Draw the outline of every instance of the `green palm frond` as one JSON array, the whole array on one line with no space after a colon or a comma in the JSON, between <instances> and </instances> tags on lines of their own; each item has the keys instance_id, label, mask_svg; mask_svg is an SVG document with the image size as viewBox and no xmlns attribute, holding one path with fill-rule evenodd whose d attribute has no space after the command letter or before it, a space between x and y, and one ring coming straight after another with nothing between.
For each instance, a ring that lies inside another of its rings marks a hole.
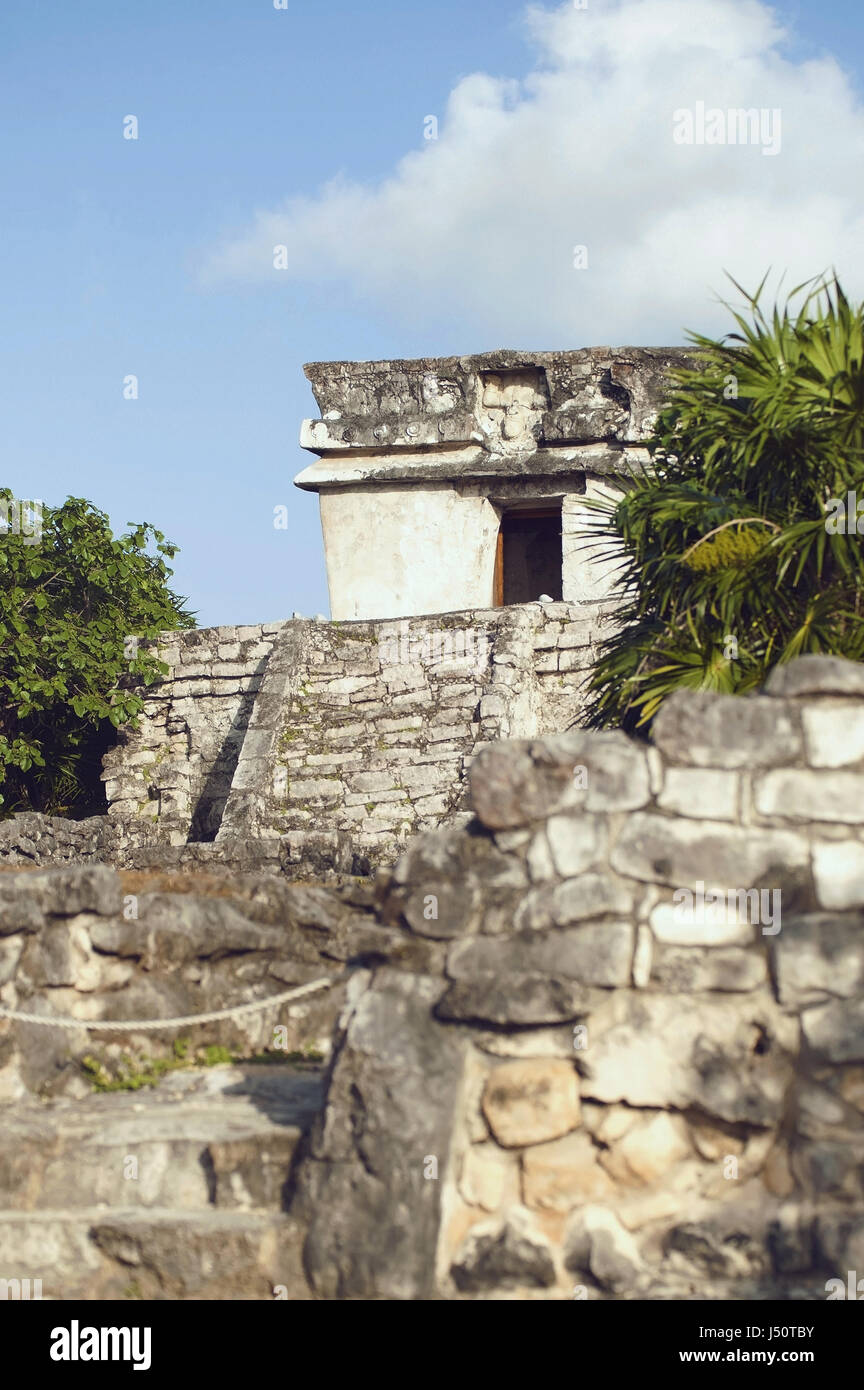
<instances>
[{"instance_id":1,"label":"green palm frond","mask_svg":"<svg viewBox=\"0 0 864 1390\"><path fill-rule=\"evenodd\" d=\"M828 275L800 285L769 313L761 306L765 280L751 296L732 280L744 300L743 312L729 306L735 329L720 340L691 333L698 364L675 373L669 405L660 413L651 442L652 470L634 473L622 498L589 503L596 513L583 537L586 557L614 564L620 607L615 633L604 643L592 683L588 723L645 728L670 692L682 686L743 692L760 686L773 665L814 650L864 660L864 535L831 533L825 524L829 501L855 490L864 502L864 311L851 303L836 278ZM728 636L739 654L727 659Z\"/></svg>"}]
</instances>

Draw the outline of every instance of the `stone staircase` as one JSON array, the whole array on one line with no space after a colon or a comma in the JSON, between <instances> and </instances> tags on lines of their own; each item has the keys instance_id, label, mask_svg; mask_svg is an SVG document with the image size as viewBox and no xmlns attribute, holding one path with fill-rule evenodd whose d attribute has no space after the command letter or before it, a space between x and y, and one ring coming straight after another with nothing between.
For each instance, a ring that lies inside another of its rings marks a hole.
<instances>
[{"instance_id":1,"label":"stone staircase","mask_svg":"<svg viewBox=\"0 0 864 1390\"><path fill-rule=\"evenodd\" d=\"M0 1280L40 1280L44 1299L304 1299L310 1297L300 1262L301 1233L283 1210L286 1183L297 1144L322 1103L322 1067L251 1063L169 1073L158 1086L131 1092L99 1093L80 1100L30 1101L4 1109L0 1145Z\"/></svg>"},{"instance_id":2,"label":"stone staircase","mask_svg":"<svg viewBox=\"0 0 864 1390\"><path fill-rule=\"evenodd\" d=\"M491 740L565 730L577 719L608 604L561 602L438 614L387 621L326 622L297 619L264 627L218 628L167 634L159 652L170 669L166 679L140 691L144 706L136 730L124 727L103 762L109 815L102 827L94 817L78 838L77 853L133 869L160 863L234 863L297 874L367 874L371 865L393 860L409 835L456 822L467 812L465 776L472 760Z\"/></svg>"}]
</instances>

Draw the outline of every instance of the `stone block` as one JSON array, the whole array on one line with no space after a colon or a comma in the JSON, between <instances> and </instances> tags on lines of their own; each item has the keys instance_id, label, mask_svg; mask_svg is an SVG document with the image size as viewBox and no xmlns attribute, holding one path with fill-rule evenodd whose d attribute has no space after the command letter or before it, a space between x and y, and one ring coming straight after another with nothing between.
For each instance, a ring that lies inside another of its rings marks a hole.
<instances>
[{"instance_id":1,"label":"stone block","mask_svg":"<svg viewBox=\"0 0 864 1390\"><path fill-rule=\"evenodd\" d=\"M671 1169L691 1154L688 1129L683 1118L661 1111L638 1120L617 1143L602 1155L601 1162L608 1173L618 1182L628 1185L650 1185L669 1175Z\"/></svg>"},{"instance_id":2,"label":"stone block","mask_svg":"<svg viewBox=\"0 0 864 1390\"><path fill-rule=\"evenodd\" d=\"M821 907L841 910L864 907L864 844L854 840L826 841L815 840L812 846L813 875L817 899Z\"/></svg>"},{"instance_id":3,"label":"stone block","mask_svg":"<svg viewBox=\"0 0 864 1390\"><path fill-rule=\"evenodd\" d=\"M446 741L460 742L472 738L474 730L471 725L464 723L463 724L447 725L440 727L433 724L428 731L428 743L435 744Z\"/></svg>"},{"instance_id":4,"label":"stone block","mask_svg":"<svg viewBox=\"0 0 864 1390\"><path fill-rule=\"evenodd\" d=\"M401 788L393 788L392 790L367 792L347 793L343 799L343 803L347 808L363 806L376 806L392 802L405 802L409 799L407 792Z\"/></svg>"},{"instance_id":5,"label":"stone block","mask_svg":"<svg viewBox=\"0 0 864 1390\"><path fill-rule=\"evenodd\" d=\"M232 786L235 791L255 791L265 787L270 770L268 760L264 758L254 758L249 757L240 759L234 776ZM291 783L291 796L299 796L304 795Z\"/></svg>"},{"instance_id":6,"label":"stone block","mask_svg":"<svg viewBox=\"0 0 864 1390\"><path fill-rule=\"evenodd\" d=\"M542 930L551 926L564 927L593 917L629 914L633 907L633 891L631 886L607 871L606 873L587 873L555 885L545 885L530 892L517 907L513 921L517 930Z\"/></svg>"},{"instance_id":7,"label":"stone block","mask_svg":"<svg viewBox=\"0 0 864 1390\"><path fill-rule=\"evenodd\" d=\"M798 1011L841 998L852 998L864 992L864 916L859 913L844 918L827 913L814 913L788 918L781 933L771 941L773 968L779 998L784 1007Z\"/></svg>"},{"instance_id":8,"label":"stone block","mask_svg":"<svg viewBox=\"0 0 864 1390\"><path fill-rule=\"evenodd\" d=\"M373 792L390 791L397 788L392 773L385 770L362 773L352 773L347 781L352 792Z\"/></svg>"},{"instance_id":9,"label":"stone block","mask_svg":"<svg viewBox=\"0 0 864 1390\"><path fill-rule=\"evenodd\" d=\"M565 649L590 646L594 635L594 624L589 620L581 622L566 622L563 626L557 644L560 648Z\"/></svg>"},{"instance_id":10,"label":"stone block","mask_svg":"<svg viewBox=\"0 0 864 1390\"><path fill-rule=\"evenodd\" d=\"M342 724L334 723L328 725L328 738L331 742L347 740L358 741L362 739L367 732L367 725L363 722L354 721Z\"/></svg>"},{"instance_id":11,"label":"stone block","mask_svg":"<svg viewBox=\"0 0 864 1390\"><path fill-rule=\"evenodd\" d=\"M418 764L414 765L408 764L400 771L400 777L403 784L413 795L449 789L455 784L458 773L454 765Z\"/></svg>"},{"instance_id":12,"label":"stone block","mask_svg":"<svg viewBox=\"0 0 864 1390\"><path fill-rule=\"evenodd\" d=\"M392 665L384 664L382 668L382 676L385 686L391 690L416 690L427 686L427 674L421 664Z\"/></svg>"},{"instance_id":13,"label":"stone block","mask_svg":"<svg viewBox=\"0 0 864 1390\"><path fill-rule=\"evenodd\" d=\"M561 672L588 671L592 664L591 648L578 647L573 650L559 650L558 667Z\"/></svg>"},{"instance_id":14,"label":"stone block","mask_svg":"<svg viewBox=\"0 0 864 1390\"><path fill-rule=\"evenodd\" d=\"M809 851L804 837L785 830L734 827L724 822L689 822L649 812L632 815L628 818L610 856L612 867L622 874L648 882L694 888L701 884L707 888L747 887L756 885L791 889L794 885L809 881Z\"/></svg>"},{"instance_id":15,"label":"stone block","mask_svg":"<svg viewBox=\"0 0 864 1390\"><path fill-rule=\"evenodd\" d=\"M415 813L419 816L425 818L432 818L437 825L439 819L445 815L450 809L450 799L448 795L418 797L412 803Z\"/></svg>"},{"instance_id":16,"label":"stone block","mask_svg":"<svg viewBox=\"0 0 864 1390\"><path fill-rule=\"evenodd\" d=\"M305 758L305 762L310 768L316 767L339 766L337 767L353 766L360 762L365 761L364 752L359 750L322 754L310 754Z\"/></svg>"},{"instance_id":17,"label":"stone block","mask_svg":"<svg viewBox=\"0 0 864 1390\"><path fill-rule=\"evenodd\" d=\"M655 985L668 993L699 993L707 991L730 992L749 992L768 985L767 961L764 954L756 950L746 950L734 947L706 949L695 947L657 946L653 953L650 978Z\"/></svg>"},{"instance_id":18,"label":"stone block","mask_svg":"<svg viewBox=\"0 0 864 1390\"><path fill-rule=\"evenodd\" d=\"M452 980L473 980L493 973L512 974L534 974L546 972L587 985L608 988L629 985L634 947L634 926L629 920L604 923L593 923L561 930L524 932L505 937L470 937L453 946L448 956L447 973Z\"/></svg>"},{"instance_id":19,"label":"stone block","mask_svg":"<svg viewBox=\"0 0 864 1390\"><path fill-rule=\"evenodd\" d=\"M425 1156L437 1156L442 1166L446 1162L462 1076L465 1045L458 1031L437 1024L430 1011L441 990L438 978L378 968L374 988L366 988L348 1008L343 1042L335 1056L327 1106L313 1125L306 1154L296 1173L292 1216L307 1229L303 1263L316 1294L325 1298L423 1299L433 1296L442 1184L425 1178Z\"/></svg>"},{"instance_id":20,"label":"stone block","mask_svg":"<svg viewBox=\"0 0 864 1390\"><path fill-rule=\"evenodd\" d=\"M569 878L581 873L594 863L605 848L606 840L605 823L599 816L587 814L551 816L546 824L546 836L554 868L562 878Z\"/></svg>"},{"instance_id":21,"label":"stone block","mask_svg":"<svg viewBox=\"0 0 864 1390\"><path fill-rule=\"evenodd\" d=\"M268 729L249 729L246 733L242 745L244 758L263 759L269 756L274 747L275 739L273 731Z\"/></svg>"},{"instance_id":22,"label":"stone block","mask_svg":"<svg viewBox=\"0 0 864 1390\"><path fill-rule=\"evenodd\" d=\"M738 776L735 772L704 768L673 767L666 770L663 786L658 798L658 806L662 809L697 819L736 821L738 813Z\"/></svg>"},{"instance_id":23,"label":"stone block","mask_svg":"<svg viewBox=\"0 0 864 1390\"><path fill-rule=\"evenodd\" d=\"M817 704L803 707L801 714L807 758L813 768L837 768L864 761L864 707L844 700L824 699Z\"/></svg>"},{"instance_id":24,"label":"stone block","mask_svg":"<svg viewBox=\"0 0 864 1390\"><path fill-rule=\"evenodd\" d=\"M544 974L518 974L504 975L491 973L487 976L452 983L435 1006L435 1016L444 1021L458 1021L516 1027L546 1025L570 1021L587 1010L588 992L571 980Z\"/></svg>"},{"instance_id":25,"label":"stone block","mask_svg":"<svg viewBox=\"0 0 864 1390\"><path fill-rule=\"evenodd\" d=\"M792 711L775 701L768 701L758 696L742 697L679 689L666 699L652 726L652 740L669 762L724 769L767 767L793 762L803 754L802 736Z\"/></svg>"},{"instance_id":26,"label":"stone block","mask_svg":"<svg viewBox=\"0 0 864 1390\"><path fill-rule=\"evenodd\" d=\"M381 698L384 693L381 683L371 676L358 676L352 675L319 683L324 694L329 695L348 695L359 692L369 693L369 698Z\"/></svg>"},{"instance_id":27,"label":"stone block","mask_svg":"<svg viewBox=\"0 0 864 1390\"><path fill-rule=\"evenodd\" d=\"M290 780L288 795L292 801L309 800L342 801L345 791L344 784L337 778L301 779ZM235 776L234 787L239 785Z\"/></svg>"},{"instance_id":28,"label":"stone block","mask_svg":"<svg viewBox=\"0 0 864 1390\"><path fill-rule=\"evenodd\" d=\"M730 1123L743 1122L766 1127L775 1125L784 1111L787 1090L794 1070L786 1049L792 1042L788 1021L763 996L729 995L719 998L618 991L591 1015L589 1030L588 1073L581 1081L585 1099L643 1107L684 1110L692 1107Z\"/></svg>"},{"instance_id":29,"label":"stone block","mask_svg":"<svg viewBox=\"0 0 864 1390\"><path fill-rule=\"evenodd\" d=\"M720 947L751 944L754 939L754 928L746 910L738 911L736 906L731 908L728 902L718 905L709 903L687 912L685 905L667 902L659 902L650 910L649 921L653 933L658 942L681 947Z\"/></svg>"},{"instance_id":30,"label":"stone block","mask_svg":"<svg viewBox=\"0 0 864 1390\"><path fill-rule=\"evenodd\" d=\"M382 707L380 713L385 714L401 709L413 710L419 707L424 708L436 703L435 698L430 690L424 688L403 693L393 694Z\"/></svg>"},{"instance_id":31,"label":"stone block","mask_svg":"<svg viewBox=\"0 0 864 1390\"><path fill-rule=\"evenodd\" d=\"M555 877L556 871L552 858L546 833L544 827L532 837L526 853L526 863L531 881L535 883L547 882ZM520 835L527 832L520 830L512 832L501 832L505 835L512 834ZM495 841L501 841L498 835Z\"/></svg>"},{"instance_id":32,"label":"stone block","mask_svg":"<svg viewBox=\"0 0 864 1390\"><path fill-rule=\"evenodd\" d=\"M459 1172L459 1193L470 1206L478 1206L489 1212L494 1212L502 1208L518 1204L520 1199L519 1167L517 1157L491 1141L470 1145L461 1158Z\"/></svg>"},{"instance_id":33,"label":"stone block","mask_svg":"<svg viewBox=\"0 0 864 1390\"><path fill-rule=\"evenodd\" d=\"M578 1130L554 1141L529 1147L522 1155L522 1192L525 1205L530 1208L559 1212L565 1212L583 1204L606 1200L614 1195L616 1186L599 1162L599 1152L588 1133Z\"/></svg>"},{"instance_id":34,"label":"stone block","mask_svg":"<svg viewBox=\"0 0 864 1390\"><path fill-rule=\"evenodd\" d=\"M251 674L248 667L245 663L237 661L220 661L210 664L209 673L212 679L231 680L242 678Z\"/></svg>"},{"instance_id":35,"label":"stone block","mask_svg":"<svg viewBox=\"0 0 864 1390\"><path fill-rule=\"evenodd\" d=\"M486 748L472 763L470 775L471 800L477 816L491 830L514 828L565 811L634 810L646 804L650 795L647 764L644 751L620 733L570 733L532 743L520 741Z\"/></svg>"},{"instance_id":36,"label":"stone block","mask_svg":"<svg viewBox=\"0 0 864 1390\"><path fill-rule=\"evenodd\" d=\"M494 1069L484 1088L482 1103L483 1113L496 1140L505 1148L519 1148L561 1137L577 1127L580 1119L578 1077L572 1064L562 1060L544 1058L519 1060L504 1063Z\"/></svg>"},{"instance_id":37,"label":"stone block","mask_svg":"<svg viewBox=\"0 0 864 1390\"><path fill-rule=\"evenodd\" d=\"M376 728L383 733L396 733L422 729L427 726L427 721L421 715L406 715L396 718L386 718L376 721ZM365 726L357 726L362 730Z\"/></svg>"},{"instance_id":38,"label":"stone block","mask_svg":"<svg viewBox=\"0 0 864 1390\"><path fill-rule=\"evenodd\" d=\"M379 681L356 690L348 695L348 700L353 712L359 713L368 719L372 719L387 711L390 706L387 696L387 690ZM355 709L358 705L366 707L359 710ZM337 695L337 699L344 698Z\"/></svg>"},{"instance_id":39,"label":"stone block","mask_svg":"<svg viewBox=\"0 0 864 1390\"><path fill-rule=\"evenodd\" d=\"M864 697L864 665L838 657L815 654L806 654L786 664L774 667L765 684L764 693L771 696L791 698L814 695L843 695Z\"/></svg>"},{"instance_id":40,"label":"stone block","mask_svg":"<svg viewBox=\"0 0 864 1390\"><path fill-rule=\"evenodd\" d=\"M792 768L770 772L757 779L754 789L754 803L760 815L798 821L823 821L829 823L864 824L864 773L845 771L815 771Z\"/></svg>"},{"instance_id":41,"label":"stone block","mask_svg":"<svg viewBox=\"0 0 864 1390\"><path fill-rule=\"evenodd\" d=\"M564 1263L567 1269L575 1274L587 1275L600 1287L612 1293L618 1293L636 1288L646 1272L634 1238L624 1228L613 1211L600 1205L590 1205L576 1212L569 1223L565 1237Z\"/></svg>"},{"instance_id":42,"label":"stone block","mask_svg":"<svg viewBox=\"0 0 864 1390\"><path fill-rule=\"evenodd\" d=\"M509 707L509 702L501 693L483 695L480 701L480 718L497 718L507 714Z\"/></svg>"},{"instance_id":43,"label":"stone block","mask_svg":"<svg viewBox=\"0 0 864 1390\"><path fill-rule=\"evenodd\" d=\"M518 1208L510 1211L505 1222L484 1223L474 1226L455 1255L450 1267L450 1275L459 1292L472 1293L511 1289L546 1288L555 1283L555 1267L548 1240L521 1219Z\"/></svg>"}]
</instances>

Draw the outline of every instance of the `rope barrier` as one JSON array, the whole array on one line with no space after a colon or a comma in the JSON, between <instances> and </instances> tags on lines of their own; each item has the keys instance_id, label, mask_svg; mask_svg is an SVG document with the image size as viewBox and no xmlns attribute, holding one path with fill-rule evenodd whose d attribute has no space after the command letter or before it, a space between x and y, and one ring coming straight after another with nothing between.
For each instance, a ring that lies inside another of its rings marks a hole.
<instances>
[{"instance_id":1,"label":"rope barrier","mask_svg":"<svg viewBox=\"0 0 864 1390\"><path fill-rule=\"evenodd\" d=\"M125 1020L113 1022L90 1022L82 1020L50 1017L0 1007L0 1019L40 1025L57 1028L82 1029L93 1031L140 1031L164 1029L213 1021L271 1007L319 990L337 985L344 976L332 977L323 977L307 984L254 1002L197 1015L157 1020Z\"/></svg>"}]
</instances>

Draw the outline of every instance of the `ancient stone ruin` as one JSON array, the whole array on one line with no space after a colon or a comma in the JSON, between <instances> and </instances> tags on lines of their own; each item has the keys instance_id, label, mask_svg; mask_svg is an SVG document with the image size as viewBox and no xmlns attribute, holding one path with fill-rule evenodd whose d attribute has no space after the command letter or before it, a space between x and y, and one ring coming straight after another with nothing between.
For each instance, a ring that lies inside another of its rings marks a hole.
<instances>
[{"instance_id":1,"label":"ancient stone ruin","mask_svg":"<svg viewBox=\"0 0 864 1390\"><path fill-rule=\"evenodd\" d=\"M691 360L683 349L598 348L558 353L501 351L472 357L365 363L315 363L306 368L322 418L304 422L300 443L320 457L296 478L296 485L319 493L332 615L335 620L375 619L472 610L535 601L542 595L572 603L596 602L610 593L610 568L586 555L581 534L592 518L588 500L616 495L632 471L650 462L645 446L663 399L670 370Z\"/></svg>"},{"instance_id":2,"label":"ancient stone ruin","mask_svg":"<svg viewBox=\"0 0 864 1390\"><path fill-rule=\"evenodd\" d=\"M261 1299L824 1299L829 1283L864 1265L864 672L852 662L809 655L775 671L763 692L744 698L682 691L666 702L648 742L580 729L582 688L615 603L579 594L562 546L561 593L495 605L508 571L526 574L527 531L508 550L505 520L517 481L554 480L573 498L589 458L628 450L663 394L642 377L659 355L597 352L310 368L324 416L305 436L322 460L300 477L320 486L335 609L342 496L369 486L381 501L383 538L406 489L444 494L469 529L499 508L499 529L477 575L452 595L465 608L435 615L438 573L399 590L392 611L381 611L371 579L358 615L165 635L166 679L146 692L144 716L105 759L109 815L79 822L28 815L0 823L0 1010L0 1236L0 1280L41 1281L45 1297Z\"/></svg>"},{"instance_id":3,"label":"ancient stone ruin","mask_svg":"<svg viewBox=\"0 0 864 1390\"><path fill-rule=\"evenodd\" d=\"M323 418L303 424L302 442L321 457L296 482L319 493L333 622L304 620L168 634L158 653L170 668L166 680L148 690L141 722L104 761L115 852L167 846L222 861L253 840L261 862L303 864L310 854L341 869L389 858L410 834L452 822L465 813L465 778L472 759L493 740L560 732L579 723L583 688L608 622L614 618L614 561L592 553L588 499L618 494L632 469L650 464L646 445L671 368L689 359L676 349L596 349L564 353L494 353L479 357L405 362L316 364L307 369Z\"/></svg>"}]
</instances>

